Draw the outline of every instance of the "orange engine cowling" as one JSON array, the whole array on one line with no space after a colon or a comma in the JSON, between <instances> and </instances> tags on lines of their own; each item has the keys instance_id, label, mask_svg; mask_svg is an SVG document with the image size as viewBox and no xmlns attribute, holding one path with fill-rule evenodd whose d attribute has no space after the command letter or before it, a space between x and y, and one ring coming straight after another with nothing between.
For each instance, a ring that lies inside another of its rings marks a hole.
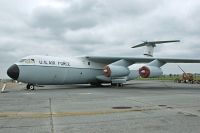
<instances>
[{"instance_id":1,"label":"orange engine cowling","mask_svg":"<svg viewBox=\"0 0 200 133\"><path fill-rule=\"evenodd\" d=\"M130 70L126 67L122 66L108 65L109 66L105 66L103 69L103 74L107 77L119 77L128 76L130 72Z\"/></svg>"},{"instance_id":2,"label":"orange engine cowling","mask_svg":"<svg viewBox=\"0 0 200 133\"><path fill-rule=\"evenodd\" d=\"M161 68L154 66L144 66L139 69L139 74L142 78L157 77L163 74L163 70L162 72Z\"/></svg>"},{"instance_id":3,"label":"orange engine cowling","mask_svg":"<svg viewBox=\"0 0 200 133\"><path fill-rule=\"evenodd\" d=\"M111 73L110 67L109 66L105 66L103 69L103 72L106 77L110 77Z\"/></svg>"},{"instance_id":4,"label":"orange engine cowling","mask_svg":"<svg viewBox=\"0 0 200 133\"><path fill-rule=\"evenodd\" d=\"M148 67L144 66L139 69L139 73L142 78L148 78L150 74L150 71Z\"/></svg>"}]
</instances>

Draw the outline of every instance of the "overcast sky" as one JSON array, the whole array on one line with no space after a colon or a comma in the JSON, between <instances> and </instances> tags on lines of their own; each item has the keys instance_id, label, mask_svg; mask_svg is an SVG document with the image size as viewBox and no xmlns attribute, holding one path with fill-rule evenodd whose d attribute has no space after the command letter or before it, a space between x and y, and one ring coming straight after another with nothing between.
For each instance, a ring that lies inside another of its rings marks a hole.
<instances>
[{"instance_id":1,"label":"overcast sky","mask_svg":"<svg viewBox=\"0 0 200 133\"><path fill-rule=\"evenodd\" d=\"M34 0L0 0L0 78L7 78L6 73L8 67L25 56L33 54L60 56L104 55L111 56L139 56L143 54L144 48L131 49L130 47L142 41L180 39L181 43L166 44L156 47L154 56L158 57L191 58L200 58L200 14L200 0L117 0ZM186 72L195 72L200 73L200 64L180 64ZM168 64L163 67L164 73L181 73L176 64Z\"/></svg>"}]
</instances>

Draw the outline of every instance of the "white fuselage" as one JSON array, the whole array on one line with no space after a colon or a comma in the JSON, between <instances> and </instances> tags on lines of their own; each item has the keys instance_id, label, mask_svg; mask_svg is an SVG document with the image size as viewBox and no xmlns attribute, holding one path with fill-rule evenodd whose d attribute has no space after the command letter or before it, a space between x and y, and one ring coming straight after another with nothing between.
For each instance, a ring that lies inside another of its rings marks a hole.
<instances>
[{"instance_id":1,"label":"white fuselage","mask_svg":"<svg viewBox=\"0 0 200 133\"><path fill-rule=\"evenodd\" d=\"M8 69L8 75L15 80L26 83L30 84L41 85L53 85L74 84L78 84L99 83L109 83L120 80L123 81L131 80L138 77L139 76L138 71L139 70L130 70L130 72L128 76L122 77L112 78L114 77L106 77L103 72L103 68L108 64L98 63L94 61L91 61L86 58L82 57L71 58L47 56L34 55L32 56L28 56L15 63L15 64Z\"/></svg>"},{"instance_id":2,"label":"white fuselage","mask_svg":"<svg viewBox=\"0 0 200 133\"><path fill-rule=\"evenodd\" d=\"M63 58L47 56L32 56L30 57L26 57L24 61L16 63L18 65L20 72L18 80L19 81L27 83L38 84L65 84L82 83L95 82L96 76L102 74L102 69L101 64L92 63L86 60L84 60L80 58Z\"/></svg>"},{"instance_id":3,"label":"white fuselage","mask_svg":"<svg viewBox=\"0 0 200 133\"><path fill-rule=\"evenodd\" d=\"M87 60L87 59L82 57L72 58L66 58L47 56L42 56L36 55L34 56L29 56L24 58L20 61L16 63L14 63L18 66L19 70L19 74L17 80L20 82L35 84L42 85L52 85L73 84L80 84L93 83L100 82L102 83L107 82L111 82L112 79L104 76L103 73L103 68L106 64L97 63L92 61ZM127 77L123 77L127 80L133 79L139 76L137 71L132 71Z\"/></svg>"}]
</instances>

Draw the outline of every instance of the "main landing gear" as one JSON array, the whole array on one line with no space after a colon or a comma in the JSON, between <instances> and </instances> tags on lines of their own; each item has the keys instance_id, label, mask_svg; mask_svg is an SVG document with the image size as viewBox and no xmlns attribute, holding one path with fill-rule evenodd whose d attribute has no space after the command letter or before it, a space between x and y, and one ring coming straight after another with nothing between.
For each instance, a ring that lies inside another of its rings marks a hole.
<instances>
[{"instance_id":1,"label":"main landing gear","mask_svg":"<svg viewBox=\"0 0 200 133\"><path fill-rule=\"evenodd\" d=\"M26 88L28 89L26 90L34 90L35 88L36 87L32 84L27 84Z\"/></svg>"},{"instance_id":2,"label":"main landing gear","mask_svg":"<svg viewBox=\"0 0 200 133\"><path fill-rule=\"evenodd\" d=\"M114 87L123 87L125 85L122 83L111 83L111 86Z\"/></svg>"},{"instance_id":3,"label":"main landing gear","mask_svg":"<svg viewBox=\"0 0 200 133\"><path fill-rule=\"evenodd\" d=\"M102 87L102 84L100 82L96 82L94 83L90 83L91 86L100 87Z\"/></svg>"}]
</instances>

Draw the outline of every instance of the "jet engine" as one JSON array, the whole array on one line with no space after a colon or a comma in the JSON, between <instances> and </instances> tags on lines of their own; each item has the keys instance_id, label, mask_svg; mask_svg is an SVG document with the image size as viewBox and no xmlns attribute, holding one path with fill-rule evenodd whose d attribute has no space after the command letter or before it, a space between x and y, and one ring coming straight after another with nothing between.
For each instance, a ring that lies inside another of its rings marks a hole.
<instances>
[{"instance_id":1,"label":"jet engine","mask_svg":"<svg viewBox=\"0 0 200 133\"><path fill-rule=\"evenodd\" d=\"M163 74L163 70L162 72L161 68L154 66L144 66L139 69L139 73L142 78L155 77L157 77Z\"/></svg>"},{"instance_id":2,"label":"jet engine","mask_svg":"<svg viewBox=\"0 0 200 133\"><path fill-rule=\"evenodd\" d=\"M105 66L103 70L104 75L107 77L119 77L128 76L130 72L128 68L123 66L107 65L109 66Z\"/></svg>"}]
</instances>

